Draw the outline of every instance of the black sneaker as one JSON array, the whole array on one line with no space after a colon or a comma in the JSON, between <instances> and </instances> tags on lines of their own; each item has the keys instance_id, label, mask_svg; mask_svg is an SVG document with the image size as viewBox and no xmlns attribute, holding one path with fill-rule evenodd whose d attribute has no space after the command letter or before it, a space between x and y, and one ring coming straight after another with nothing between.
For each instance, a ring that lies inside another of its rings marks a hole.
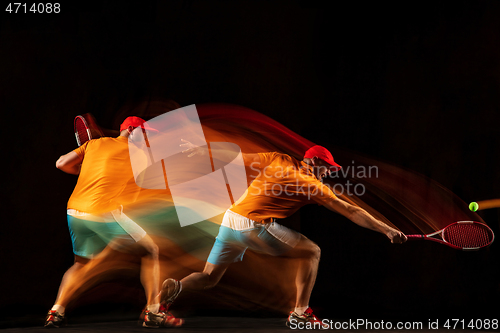
<instances>
[{"instance_id":1,"label":"black sneaker","mask_svg":"<svg viewBox=\"0 0 500 333\"><path fill-rule=\"evenodd\" d=\"M174 301L178 296L182 289L180 281L170 278L168 278L163 282L162 287L160 294L160 303L165 305L163 306L165 306L167 310Z\"/></svg>"},{"instance_id":2,"label":"black sneaker","mask_svg":"<svg viewBox=\"0 0 500 333\"><path fill-rule=\"evenodd\" d=\"M287 326L292 329L328 329L329 325L323 322L314 315L311 308L307 308L305 312L301 315L300 315L293 311L290 314L286 323Z\"/></svg>"},{"instance_id":3,"label":"black sneaker","mask_svg":"<svg viewBox=\"0 0 500 333\"><path fill-rule=\"evenodd\" d=\"M50 310L47 315L45 321L44 327L47 328L58 328L62 326L63 326L64 319L64 315L59 314L56 310Z\"/></svg>"}]
</instances>

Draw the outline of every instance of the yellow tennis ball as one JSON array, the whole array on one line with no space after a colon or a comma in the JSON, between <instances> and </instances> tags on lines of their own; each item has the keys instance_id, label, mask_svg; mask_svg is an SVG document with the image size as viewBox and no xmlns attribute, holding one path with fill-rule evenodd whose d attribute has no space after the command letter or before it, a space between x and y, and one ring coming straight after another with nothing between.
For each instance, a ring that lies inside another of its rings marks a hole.
<instances>
[{"instance_id":1,"label":"yellow tennis ball","mask_svg":"<svg viewBox=\"0 0 500 333\"><path fill-rule=\"evenodd\" d=\"M479 206L477 203L478 202L471 202L469 205L469 209L474 212L478 210Z\"/></svg>"}]
</instances>

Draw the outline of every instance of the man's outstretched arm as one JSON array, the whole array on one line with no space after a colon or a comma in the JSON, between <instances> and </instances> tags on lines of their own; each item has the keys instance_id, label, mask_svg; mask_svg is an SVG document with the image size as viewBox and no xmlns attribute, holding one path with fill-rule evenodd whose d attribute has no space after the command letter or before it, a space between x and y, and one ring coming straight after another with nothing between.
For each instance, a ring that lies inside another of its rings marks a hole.
<instances>
[{"instance_id":1,"label":"man's outstretched arm","mask_svg":"<svg viewBox=\"0 0 500 333\"><path fill-rule=\"evenodd\" d=\"M406 235L400 231L389 226L372 216L365 210L359 207L350 204L340 199L336 198L329 201L325 206L329 209L338 213L344 216L360 226L379 232L385 235L390 239L392 243L404 243L407 239Z\"/></svg>"}]
</instances>

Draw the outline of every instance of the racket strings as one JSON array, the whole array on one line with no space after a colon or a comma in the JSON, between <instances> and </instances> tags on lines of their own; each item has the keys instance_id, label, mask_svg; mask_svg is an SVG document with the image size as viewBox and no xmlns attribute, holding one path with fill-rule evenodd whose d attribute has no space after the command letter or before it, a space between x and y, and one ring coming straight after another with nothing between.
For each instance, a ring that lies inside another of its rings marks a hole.
<instances>
[{"instance_id":1,"label":"racket strings","mask_svg":"<svg viewBox=\"0 0 500 333\"><path fill-rule=\"evenodd\" d=\"M78 135L81 141L84 142L89 140L88 133L86 129L79 129L77 130L78 134Z\"/></svg>"},{"instance_id":2,"label":"racket strings","mask_svg":"<svg viewBox=\"0 0 500 333\"><path fill-rule=\"evenodd\" d=\"M90 140L90 138L88 134L87 128L83 122L79 119L78 118L75 122L75 126L76 132L78 139L79 143L83 144L85 142L89 140Z\"/></svg>"},{"instance_id":3,"label":"racket strings","mask_svg":"<svg viewBox=\"0 0 500 333\"><path fill-rule=\"evenodd\" d=\"M485 246L489 244L492 240L492 236L488 229L478 224L455 224L451 225L443 231L443 239L449 243L463 248L473 248Z\"/></svg>"}]
</instances>

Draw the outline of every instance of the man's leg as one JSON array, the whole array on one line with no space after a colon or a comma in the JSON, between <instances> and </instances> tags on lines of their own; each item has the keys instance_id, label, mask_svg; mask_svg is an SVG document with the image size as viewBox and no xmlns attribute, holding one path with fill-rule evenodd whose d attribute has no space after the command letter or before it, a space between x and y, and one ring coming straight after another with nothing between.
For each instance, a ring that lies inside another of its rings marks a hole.
<instances>
[{"instance_id":1,"label":"man's leg","mask_svg":"<svg viewBox=\"0 0 500 333\"><path fill-rule=\"evenodd\" d=\"M114 271L130 268L129 257L122 253L108 246L93 259L88 259L75 255L75 264L64 274L55 304L61 306L66 307L72 300L77 299L79 295L88 290L94 286L107 275Z\"/></svg>"},{"instance_id":2,"label":"man's leg","mask_svg":"<svg viewBox=\"0 0 500 333\"><path fill-rule=\"evenodd\" d=\"M141 282L145 290L147 301L146 309L154 313L158 313L160 305L159 298L160 277L159 258L159 250L158 246L142 227L140 226L123 212L123 207L120 208L111 212L111 214L122 230L126 232L129 236L135 240L138 245L148 253L141 258Z\"/></svg>"},{"instance_id":3,"label":"man's leg","mask_svg":"<svg viewBox=\"0 0 500 333\"><path fill-rule=\"evenodd\" d=\"M318 245L302 235L302 236L298 244L291 250L287 252L282 256L299 260L298 261L298 268L295 280L297 290L296 303L296 309L302 312L308 307L311 293L316 279L319 263L321 250Z\"/></svg>"},{"instance_id":4,"label":"man's leg","mask_svg":"<svg viewBox=\"0 0 500 333\"><path fill-rule=\"evenodd\" d=\"M290 313L287 322L287 326L293 328L293 325L299 322L307 322L313 325L314 328L328 329L328 325L320 321L313 313L312 309L309 308L309 301L316 278L320 259L320 248L313 242L302 235L298 244L291 250L286 253L282 256L294 259L298 261L298 267L295 279L296 288L297 292L295 310Z\"/></svg>"},{"instance_id":5,"label":"man's leg","mask_svg":"<svg viewBox=\"0 0 500 333\"><path fill-rule=\"evenodd\" d=\"M187 276L180 281L175 280L170 278L165 280L162 285L161 298L161 303L165 305L168 309L173 302L178 296L183 289L202 290L214 287L220 280L231 263L241 261L247 247L241 244L237 245L238 242L234 235L239 233L225 226L221 226L204 268L203 272L196 272ZM227 219L227 212L224 218Z\"/></svg>"},{"instance_id":6,"label":"man's leg","mask_svg":"<svg viewBox=\"0 0 500 333\"><path fill-rule=\"evenodd\" d=\"M194 290L204 290L214 287L220 280L231 263L236 261L240 261L246 248L237 248L236 246L227 258L228 250L233 246L224 242L217 238L202 272L198 272L192 273L179 281L170 278L165 280L162 285L161 298L161 302L168 308L177 297L183 289ZM220 255L225 252L226 257ZM222 234L219 232L218 238ZM211 263L216 262L217 264Z\"/></svg>"},{"instance_id":7,"label":"man's leg","mask_svg":"<svg viewBox=\"0 0 500 333\"><path fill-rule=\"evenodd\" d=\"M153 312L158 312L160 303L159 300L160 275L159 260L159 251L158 247L148 234L144 238L136 243L140 245L148 252L147 255L143 256L141 260L141 282L145 290L147 301L147 309Z\"/></svg>"},{"instance_id":8,"label":"man's leg","mask_svg":"<svg viewBox=\"0 0 500 333\"><path fill-rule=\"evenodd\" d=\"M72 292L71 292L78 280L78 277L82 271L89 260L85 258L75 255L75 260L73 265L67 270L63 276L58 292L55 303L51 309L47 314L44 326L47 327L60 327L63 321L65 310L71 298Z\"/></svg>"},{"instance_id":9,"label":"man's leg","mask_svg":"<svg viewBox=\"0 0 500 333\"><path fill-rule=\"evenodd\" d=\"M203 272L196 272L189 275L181 280L182 286L183 289L198 290L202 290L211 288L215 286L220 280L226 271L230 264L214 264L207 262L204 268Z\"/></svg>"},{"instance_id":10,"label":"man's leg","mask_svg":"<svg viewBox=\"0 0 500 333\"><path fill-rule=\"evenodd\" d=\"M160 297L162 311L166 314L165 326L177 327L182 325L184 320L173 317L168 311L169 307L178 296L182 290L188 289L189 290L204 290L213 287L218 283L230 264L222 264L218 265L207 262L203 271L204 272L196 272L191 274L179 281L169 278L164 281L162 285L162 289Z\"/></svg>"},{"instance_id":11,"label":"man's leg","mask_svg":"<svg viewBox=\"0 0 500 333\"><path fill-rule=\"evenodd\" d=\"M74 264L67 270L63 276L54 305L62 308L61 311L57 311L61 314L64 314L64 310L68 304L71 298L70 291L74 286L82 270L85 266L90 260L76 255L75 256Z\"/></svg>"},{"instance_id":12,"label":"man's leg","mask_svg":"<svg viewBox=\"0 0 500 333\"><path fill-rule=\"evenodd\" d=\"M231 263L217 264L213 264L207 261L203 271L204 272L194 272L179 281L171 278L165 280L162 285L160 299L161 303L168 309L173 302L179 295L181 291L186 289L191 290L205 290L214 287L220 280Z\"/></svg>"},{"instance_id":13,"label":"man's leg","mask_svg":"<svg viewBox=\"0 0 500 333\"><path fill-rule=\"evenodd\" d=\"M51 311L55 310L60 314L64 314L66 307L74 297L75 292L82 286L81 279L82 275L85 275L88 268L95 263L91 260L84 257L92 257L94 253L103 248L105 244L101 240L96 237L96 233L87 225L97 222L91 222L71 215L67 215L68 226L71 235L73 250L74 253L79 253L80 255L75 255L75 260L73 266L68 269L63 276L55 303Z\"/></svg>"}]
</instances>

